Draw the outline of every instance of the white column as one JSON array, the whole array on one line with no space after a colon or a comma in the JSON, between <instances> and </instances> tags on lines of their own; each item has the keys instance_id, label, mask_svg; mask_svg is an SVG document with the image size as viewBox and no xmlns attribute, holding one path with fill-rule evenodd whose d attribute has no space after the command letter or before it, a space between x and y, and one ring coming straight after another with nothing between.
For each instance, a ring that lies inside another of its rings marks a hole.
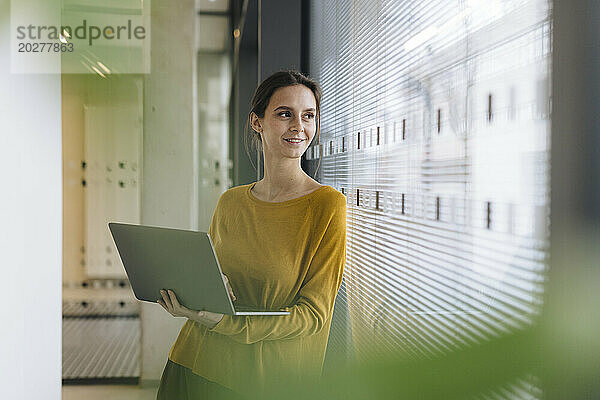
<instances>
[{"instance_id":1,"label":"white column","mask_svg":"<svg viewBox=\"0 0 600 400\"><path fill-rule=\"evenodd\" d=\"M62 207L61 112L61 79L59 74L10 74L11 52L10 45L11 29L9 0L0 0L0 232L0 270L2 274L2 305L0 309L0 399L61 399L61 315Z\"/></svg>"}]
</instances>

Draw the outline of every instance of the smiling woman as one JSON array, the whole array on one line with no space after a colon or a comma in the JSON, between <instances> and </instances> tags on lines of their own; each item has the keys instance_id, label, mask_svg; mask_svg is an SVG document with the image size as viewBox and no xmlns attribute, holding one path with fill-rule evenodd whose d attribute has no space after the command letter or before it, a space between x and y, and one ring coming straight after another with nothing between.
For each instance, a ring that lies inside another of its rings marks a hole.
<instances>
[{"instance_id":1,"label":"smiling woman","mask_svg":"<svg viewBox=\"0 0 600 400\"><path fill-rule=\"evenodd\" d=\"M317 83L296 71L283 71L274 74L265 80L257 89L253 98L245 129L244 142L248 157L252 160L252 155L257 149L265 158L273 144L269 137L263 137L274 131L284 132L285 128L290 128L290 132L280 138L288 143L295 145L294 141L302 140L297 148L302 152L300 156L304 153L315 136L320 144L320 115L321 91ZM300 134L300 128L305 130ZM298 157L297 152L294 157Z\"/></svg>"},{"instance_id":2,"label":"smiling woman","mask_svg":"<svg viewBox=\"0 0 600 400\"><path fill-rule=\"evenodd\" d=\"M266 170L279 158L275 154L281 155L282 159L296 159L303 154L314 137L316 128L315 124L316 102L315 97L310 89L302 85L295 85L281 88L275 91L261 119L255 112L250 115L250 124L253 130L258 133L263 147L263 153L265 158Z\"/></svg>"},{"instance_id":3,"label":"smiling woman","mask_svg":"<svg viewBox=\"0 0 600 400\"><path fill-rule=\"evenodd\" d=\"M321 374L329 333L334 302L341 283L345 259L346 229L346 197L332 187L320 184L305 173L300 166L301 157L313 139L319 135L320 91L315 82L295 71L276 72L256 89L248 119L255 144L259 145L264 155L264 178L257 182L232 188L221 195L214 213L209 230L218 259L231 287L230 295L236 299L236 307L289 311L289 316L235 316L218 314L200 310L189 310L179 304L174 293L163 293L162 305L173 315L188 318L171 350L158 393L158 399L188 398L185 393L210 399L231 394L227 390L246 395L260 395L275 384L293 383Z\"/></svg>"}]
</instances>

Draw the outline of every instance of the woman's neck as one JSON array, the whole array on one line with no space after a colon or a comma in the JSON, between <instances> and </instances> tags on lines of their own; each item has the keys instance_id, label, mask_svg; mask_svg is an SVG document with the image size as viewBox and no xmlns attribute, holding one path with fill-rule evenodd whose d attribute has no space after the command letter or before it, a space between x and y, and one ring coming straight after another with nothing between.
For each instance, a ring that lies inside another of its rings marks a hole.
<instances>
[{"instance_id":1,"label":"woman's neck","mask_svg":"<svg viewBox=\"0 0 600 400\"><path fill-rule=\"evenodd\" d=\"M307 185L313 181L302 169L300 165L300 159L284 159L277 162L270 162L265 158L264 167L264 176L257 184L259 191L269 198L275 198L281 194L292 193L298 193L304 191Z\"/></svg>"}]
</instances>

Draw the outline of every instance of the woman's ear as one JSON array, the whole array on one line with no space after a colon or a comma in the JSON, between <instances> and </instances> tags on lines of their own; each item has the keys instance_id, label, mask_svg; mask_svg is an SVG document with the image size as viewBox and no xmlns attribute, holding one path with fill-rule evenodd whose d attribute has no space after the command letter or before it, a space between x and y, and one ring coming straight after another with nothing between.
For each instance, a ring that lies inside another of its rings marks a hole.
<instances>
[{"instance_id":1,"label":"woman's ear","mask_svg":"<svg viewBox=\"0 0 600 400\"><path fill-rule=\"evenodd\" d=\"M250 126L253 130L257 132L262 133L263 129L259 118L256 113L252 112L250 115Z\"/></svg>"}]
</instances>

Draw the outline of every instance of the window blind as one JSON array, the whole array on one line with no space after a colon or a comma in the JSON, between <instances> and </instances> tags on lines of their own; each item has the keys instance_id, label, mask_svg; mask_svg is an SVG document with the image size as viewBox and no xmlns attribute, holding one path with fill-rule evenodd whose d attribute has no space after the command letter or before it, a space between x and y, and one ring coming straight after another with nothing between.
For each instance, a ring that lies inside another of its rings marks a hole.
<instances>
[{"instance_id":1,"label":"window blind","mask_svg":"<svg viewBox=\"0 0 600 400\"><path fill-rule=\"evenodd\" d=\"M359 360L369 360L391 352L404 359L427 357L467 346L533 323L541 308L548 243L549 133L551 8L548 0L447 0L409 1L325 0L312 3L311 18L310 73L323 87L321 144L315 140L304 156L313 171L321 157L318 179L347 195L348 217L347 260L342 288L338 294L329 347L350 346Z\"/></svg>"}]
</instances>

